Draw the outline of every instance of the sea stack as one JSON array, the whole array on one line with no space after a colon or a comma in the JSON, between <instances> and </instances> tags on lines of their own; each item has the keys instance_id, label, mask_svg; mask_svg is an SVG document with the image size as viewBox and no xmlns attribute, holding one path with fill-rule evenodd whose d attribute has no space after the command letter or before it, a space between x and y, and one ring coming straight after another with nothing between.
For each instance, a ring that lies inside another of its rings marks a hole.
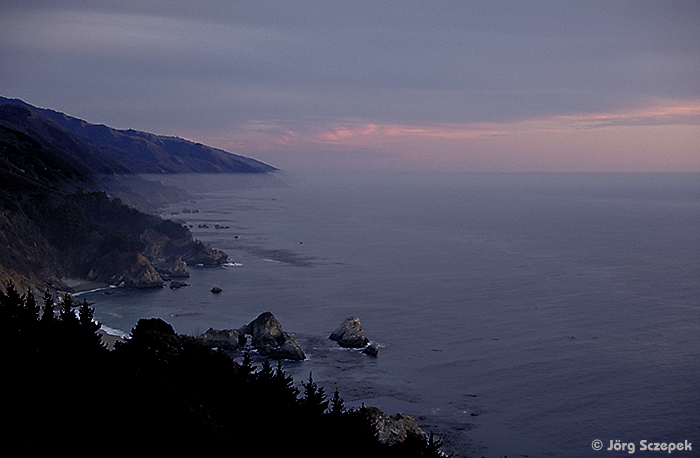
<instances>
[{"instance_id":1,"label":"sea stack","mask_svg":"<svg viewBox=\"0 0 700 458\"><path fill-rule=\"evenodd\" d=\"M282 326L272 313L268 312L264 312L251 322L239 329L240 335L250 335L252 338L252 344L258 351L261 355L269 357L273 359L284 359L300 361L305 359L306 357L302 349L295 339L295 335L282 330Z\"/></svg>"},{"instance_id":2,"label":"sea stack","mask_svg":"<svg viewBox=\"0 0 700 458\"><path fill-rule=\"evenodd\" d=\"M355 317L350 317L343 321L337 329L330 334L329 339L336 341L343 347L350 348L363 348L370 342L364 335L362 325L359 318Z\"/></svg>"}]
</instances>

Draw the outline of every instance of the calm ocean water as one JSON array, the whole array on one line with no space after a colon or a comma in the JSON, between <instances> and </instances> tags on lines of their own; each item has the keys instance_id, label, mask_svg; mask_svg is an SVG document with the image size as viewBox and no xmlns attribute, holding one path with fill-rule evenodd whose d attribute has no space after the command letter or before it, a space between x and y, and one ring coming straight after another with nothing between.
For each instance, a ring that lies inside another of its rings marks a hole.
<instances>
[{"instance_id":1,"label":"calm ocean water","mask_svg":"<svg viewBox=\"0 0 700 458\"><path fill-rule=\"evenodd\" d=\"M96 318L111 328L129 331L139 318L160 316L182 333L201 333L207 329L240 327L264 311L271 311L305 348L309 360L284 366L299 384L311 373L330 395L336 387L349 406L376 405L388 413L405 412L445 441L444 450L459 456L559 457L628 456L628 452L592 451L592 440L633 442L639 452L639 441L693 442L694 452L674 452L674 456L699 456L700 444L700 174L292 174L282 173L269 177L226 175L181 175L156 178L188 190L194 199L169 207L163 215L188 223L196 237L228 252L233 264L218 268L192 268L189 288L88 294L96 309ZM368 338L380 344L378 359L339 348L326 337L348 316L359 316ZM218 296L208 291L215 283L224 289Z\"/></svg>"}]
</instances>

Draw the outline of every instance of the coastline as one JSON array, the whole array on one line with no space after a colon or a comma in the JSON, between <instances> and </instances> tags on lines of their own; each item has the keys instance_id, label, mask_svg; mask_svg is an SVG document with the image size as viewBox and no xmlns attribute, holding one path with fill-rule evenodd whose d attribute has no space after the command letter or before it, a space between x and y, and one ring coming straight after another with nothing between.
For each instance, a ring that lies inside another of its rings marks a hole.
<instances>
[{"instance_id":1,"label":"coastline","mask_svg":"<svg viewBox=\"0 0 700 458\"><path fill-rule=\"evenodd\" d=\"M74 278L65 278L61 281L70 288L70 293L77 297L82 294L114 288L114 286L104 283L96 282ZM108 350L113 350L116 343L119 342L125 342L126 333L122 331L110 328L101 327L97 332L102 338L102 340L106 345Z\"/></svg>"},{"instance_id":2,"label":"coastline","mask_svg":"<svg viewBox=\"0 0 700 458\"><path fill-rule=\"evenodd\" d=\"M110 333L101 327L97 332L102 338L102 342L106 344L108 350L113 350L117 342L125 342L125 339L123 337Z\"/></svg>"},{"instance_id":3,"label":"coastline","mask_svg":"<svg viewBox=\"0 0 700 458\"><path fill-rule=\"evenodd\" d=\"M65 285L69 287L69 292L75 295L88 292L97 291L104 289L107 289L113 287L107 283L95 282L81 279L73 278L65 278L61 280Z\"/></svg>"}]
</instances>

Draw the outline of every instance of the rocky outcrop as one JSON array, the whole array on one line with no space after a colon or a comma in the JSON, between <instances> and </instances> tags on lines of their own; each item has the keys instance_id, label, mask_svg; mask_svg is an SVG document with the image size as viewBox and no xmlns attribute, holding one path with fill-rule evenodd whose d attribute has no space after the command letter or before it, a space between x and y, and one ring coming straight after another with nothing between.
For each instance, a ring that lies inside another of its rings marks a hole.
<instances>
[{"instance_id":1,"label":"rocky outcrop","mask_svg":"<svg viewBox=\"0 0 700 458\"><path fill-rule=\"evenodd\" d=\"M212 247L194 239L191 233L184 228L170 228L171 233L167 234L153 229L148 229L142 233L140 238L146 247L145 254L151 259L162 262L168 259L179 259L191 265L197 265L214 266L223 264L228 261L228 255L224 251L212 248Z\"/></svg>"},{"instance_id":2,"label":"rocky outcrop","mask_svg":"<svg viewBox=\"0 0 700 458\"><path fill-rule=\"evenodd\" d=\"M282 343L283 336L282 325L274 316L271 312L263 312L257 318L241 328L241 331L245 334L251 335L252 339L252 345L259 349L278 346Z\"/></svg>"},{"instance_id":3,"label":"rocky outcrop","mask_svg":"<svg viewBox=\"0 0 700 458\"><path fill-rule=\"evenodd\" d=\"M296 342L294 334L285 333L285 339L279 347L273 347L272 351L267 356L273 359L278 359L300 361L302 361L307 358L300 345Z\"/></svg>"},{"instance_id":4,"label":"rocky outcrop","mask_svg":"<svg viewBox=\"0 0 700 458\"><path fill-rule=\"evenodd\" d=\"M144 256L139 253L137 256L137 262L133 270L129 271L123 278L119 285L120 287L137 288L159 288L163 286L163 281L162 279L156 270Z\"/></svg>"},{"instance_id":5,"label":"rocky outcrop","mask_svg":"<svg viewBox=\"0 0 700 458\"><path fill-rule=\"evenodd\" d=\"M330 334L329 339L336 341L343 347L350 348L361 348L367 346L370 340L365 337L360 319L356 317L350 317L343 321L337 329Z\"/></svg>"},{"instance_id":6,"label":"rocky outcrop","mask_svg":"<svg viewBox=\"0 0 700 458\"><path fill-rule=\"evenodd\" d=\"M264 312L254 320L238 329L230 329L220 330L210 329L199 337L210 347L216 347L232 351L246 345L249 335L252 347L256 349L260 355L275 359L282 359L300 361L306 358L304 351L296 341L294 334L283 331L281 323L269 312Z\"/></svg>"},{"instance_id":7,"label":"rocky outcrop","mask_svg":"<svg viewBox=\"0 0 700 458\"><path fill-rule=\"evenodd\" d=\"M251 322L240 329L241 334L252 336L251 342L261 355L276 359L305 360L305 354L296 341L294 335L283 331L281 323L269 312L264 312Z\"/></svg>"},{"instance_id":8,"label":"rocky outcrop","mask_svg":"<svg viewBox=\"0 0 700 458\"><path fill-rule=\"evenodd\" d=\"M147 258L142 253L113 253L101 259L95 269L91 270L88 276L89 280L103 282L127 288L155 288L163 286L163 280Z\"/></svg>"},{"instance_id":9,"label":"rocky outcrop","mask_svg":"<svg viewBox=\"0 0 700 458\"><path fill-rule=\"evenodd\" d=\"M366 411L373 423L377 431L378 440L384 444L389 445L394 445L402 443L409 437L413 437L421 440L425 439L425 434L413 418L402 413L398 413L394 415L390 416L386 414L376 407L366 407Z\"/></svg>"},{"instance_id":10,"label":"rocky outcrop","mask_svg":"<svg viewBox=\"0 0 700 458\"><path fill-rule=\"evenodd\" d=\"M185 249L181 251L181 258L191 264L209 266L218 266L228 262L228 254L222 250L216 249L197 240L190 244L186 245Z\"/></svg>"},{"instance_id":11,"label":"rocky outcrop","mask_svg":"<svg viewBox=\"0 0 700 458\"><path fill-rule=\"evenodd\" d=\"M233 351L239 348L240 345L244 345L246 341L246 337L237 330L232 329L216 330L211 328L200 336L205 344L210 347L220 348L224 350Z\"/></svg>"},{"instance_id":12,"label":"rocky outcrop","mask_svg":"<svg viewBox=\"0 0 700 458\"><path fill-rule=\"evenodd\" d=\"M155 266L161 276L165 280L167 279L164 277L173 278L188 278L190 274L187 269L187 263L183 261L181 257L177 256L173 256L165 262Z\"/></svg>"},{"instance_id":13,"label":"rocky outcrop","mask_svg":"<svg viewBox=\"0 0 700 458\"><path fill-rule=\"evenodd\" d=\"M376 342L372 342L361 352L363 353L371 356L376 357L378 356L378 352L379 350L378 345Z\"/></svg>"}]
</instances>

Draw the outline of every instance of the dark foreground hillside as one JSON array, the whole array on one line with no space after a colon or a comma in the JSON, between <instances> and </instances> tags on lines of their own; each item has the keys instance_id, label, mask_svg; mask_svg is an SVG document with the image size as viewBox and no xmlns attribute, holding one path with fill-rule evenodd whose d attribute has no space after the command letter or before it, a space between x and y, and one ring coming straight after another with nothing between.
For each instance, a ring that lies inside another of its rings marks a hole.
<instances>
[{"instance_id":1,"label":"dark foreground hillside","mask_svg":"<svg viewBox=\"0 0 700 458\"><path fill-rule=\"evenodd\" d=\"M39 305L32 294L20 295L11 284L5 284L6 293L0 293L0 350L4 364L5 403L2 416L10 420L2 429L3 447L31 454L51 452L136 454L148 453L185 455L191 453L224 453L228 456L245 455L273 456L296 453L304 456L381 457L443 456L439 444L430 439L410 437L401 443L389 446L379 442L369 408L346 409L337 391L330 399L311 377L298 388L279 364L275 370L267 361L257 370L247 357L241 365L222 352L211 350L196 338L176 334L170 325L159 319L140 319L127 341L108 352L96 331L100 325L92 321L93 310L86 301L79 304L68 294L54 306L54 298L47 293Z\"/></svg>"}]
</instances>

